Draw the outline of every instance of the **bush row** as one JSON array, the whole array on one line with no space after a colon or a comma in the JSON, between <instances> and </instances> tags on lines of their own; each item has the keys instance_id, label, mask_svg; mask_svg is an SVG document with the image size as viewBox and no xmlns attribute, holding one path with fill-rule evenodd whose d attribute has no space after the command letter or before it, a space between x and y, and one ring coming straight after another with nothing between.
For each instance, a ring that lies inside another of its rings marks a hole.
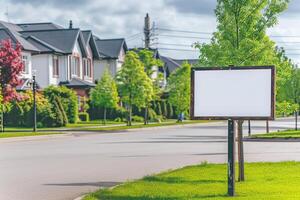
<instances>
[{"instance_id":1,"label":"bush row","mask_svg":"<svg viewBox=\"0 0 300 200\"><path fill-rule=\"evenodd\" d=\"M64 126L68 123L75 123L78 119L78 105L76 93L74 91L63 86L58 87L54 86L50 86L42 92L37 92L36 96L37 114L37 123L38 127L59 127ZM21 97L19 101L16 100L12 102L7 106L8 108L5 114L5 125L13 126L32 127L33 123L33 96L32 91L28 91L19 93Z\"/></svg>"}]
</instances>

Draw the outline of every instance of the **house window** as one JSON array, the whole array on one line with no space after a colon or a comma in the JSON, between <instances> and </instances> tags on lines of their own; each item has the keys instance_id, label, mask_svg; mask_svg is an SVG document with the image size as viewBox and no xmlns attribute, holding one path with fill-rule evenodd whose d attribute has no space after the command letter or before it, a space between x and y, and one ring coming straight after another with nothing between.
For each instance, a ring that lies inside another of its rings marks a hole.
<instances>
[{"instance_id":1,"label":"house window","mask_svg":"<svg viewBox=\"0 0 300 200\"><path fill-rule=\"evenodd\" d=\"M57 56L53 56L53 77L58 77L59 75L59 60Z\"/></svg>"},{"instance_id":2,"label":"house window","mask_svg":"<svg viewBox=\"0 0 300 200\"><path fill-rule=\"evenodd\" d=\"M29 72L29 59L27 55L22 55L22 61L23 67L22 72L28 74Z\"/></svg>"},{"instance_id":3,"label":"house window","mask_svg":"<svg viewBox=\"0 0 300 200\"><path fill-rule=\"evenodd\" d=\"M76 76L79 77L80 75L80 57L76 56L72 56L71 59L71 70L72 76Z\"/></svg>"},{"instance_id":4,"label":"house window","mask_svg":"<svg viewBox=\"0 0 300 200\"><path fill-rule=\"evenodd\" d=\"M83 62L83 66L84 76L87 77L92 77L92 61L89 57L88 59L84 59Z\"/></svg>"}]
</instances>

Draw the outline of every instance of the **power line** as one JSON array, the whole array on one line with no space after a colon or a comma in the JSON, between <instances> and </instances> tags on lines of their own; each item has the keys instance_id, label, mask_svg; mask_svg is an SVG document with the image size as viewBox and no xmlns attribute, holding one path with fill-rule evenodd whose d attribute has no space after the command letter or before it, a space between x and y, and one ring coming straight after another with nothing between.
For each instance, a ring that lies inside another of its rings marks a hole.
<instances>
[{"instance_id":1,"label":"power line","mask_svg":"<svg viewBox=\"0 0 300 200\"><path fill-rule=\"evenodd\" d=\"M142 34L141 32L139 33L138 33L131 35L127 37L126 38L126 39L130 39L130 38L138 36Z\"/></svg>"},{"instance_id":2,"label":"power line","mask_svg":"<svg viewBox=\"0 0 300 200\"><path fill-rule=\"evenodd\" d=\"M158 49L162 50L175 51L186 51L193 52L197 52L198 50L184 49L170 48L164 48L158 47Z\"/></svg>"},{"instance_id":3,"label":"power line","mask_svg":"<svg viewBox=\"0 0 300 200\"><path fill-rule=\"evenodd\" d=\"M168 37L180 38L184 38L199 39L204 39L209 40L212 38L207 38L192 36L188 36L174 35L159 35L157 36Z\"/></svg>"},{"instance_id":4,"label":"power line","mask_svg":"<svg viewBox=\"0 0 300 200\"><path fill-rule=\"evenodd\" d=\"M186 33L190 33L203 34L212 35L212 32L206 32L194 31L180 30L176 29L162 28L156 28L156 30L166 31L171 32L177 32Z\"/></svg>"},{"instance_id":5,"label":"power line","mask_svg":"<svg viewBox=\"0 0 300 200\"><path fill-rule=\"evenodd\" d=\"M182 44L168 43L164 43L156 42L158 43L153 43L153 45L160 45L175 46L190 47L192 47L192 45Z\"/></svg>"}]
</instances>

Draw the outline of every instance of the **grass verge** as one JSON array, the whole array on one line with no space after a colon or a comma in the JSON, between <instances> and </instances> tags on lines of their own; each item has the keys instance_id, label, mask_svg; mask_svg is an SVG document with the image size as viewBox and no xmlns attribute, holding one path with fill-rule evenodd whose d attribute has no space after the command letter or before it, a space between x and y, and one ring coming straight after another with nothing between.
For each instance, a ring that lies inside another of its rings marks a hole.
<instances>
[{"instance_id":1,"label":"grass verge","mask_svg":"<svg viewBox=\"0 0 300 200\"><path fill-rule=\"evenodd\" d=\"M236 197L232 198L227 196L227 165L223 164L205 164L187 167L153 176L149 176L137 181L126 183L110 189L100 189L99 191L87 195L83 200L190 200L203 199L224 200L228 199L247 200L259 200L266 199L271 200L289 200L300 199L300 192L299 188L300 182L300 175L299 171L300 167L300 162L284 162L280 163L256 163L246 164L245 169L246 177L246 181L242 183L236 182Z\"/></svg>"},{"instance_id":2,"label":"grass verge","mask_svg":"<svg viewBox=\"0 0 300 200\"><path fill-rule=\"evenodd\" d=\"M293 130L286 130L288 131L271 132L272 133L261 134L257 134L250 136L250 138L257 139L272 139L276 138L283 139L295 139L300 138L300 130L297 131Z\"/></svg>"},{"instance_id":3,"label":"grass verge","mask_svg":"<svg viewBox=\"0 0 300 200\"><path fill-rule=\"evenodd\" d=\"M64 134L61 132L3 132L5 133L0 133L0 138L7 138L16 137L33 136L50 135L59 134Z\"/></svg>"}]
</instances>

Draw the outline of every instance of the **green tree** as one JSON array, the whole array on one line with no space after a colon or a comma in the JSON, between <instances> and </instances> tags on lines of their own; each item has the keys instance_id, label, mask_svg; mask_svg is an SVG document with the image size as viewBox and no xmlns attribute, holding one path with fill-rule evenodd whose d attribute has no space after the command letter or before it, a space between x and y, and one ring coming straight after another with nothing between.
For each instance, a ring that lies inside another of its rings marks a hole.
<instances>
[{"instance_id":1,"label":"green tree","mask_svg":"<svg viewBox=\"0 0 300 200\"><path fill-rule=\"evenodd\" d=\"M98 83L94 89L92 89L90 97L91 99L92 104L96 106L103 107L104 110L103 123L106 124L106 117L107 109L113 108L117 108L118 106L119 99L118 94L117 87L115 82L108 70L109 69L106 69L103 75Z\"/></svg>"},{"instance_id":2,"label":"green tree","mask_svg":"<svg viewBox=\"0 0 300 200\"><path fill-rule=\"evenodd\" d=\"M286 100L299 105L300 103L300 71L297 66L293 66L292 73L290 79L287 81L285 83L280 89L277 100L280 102L284 101Z\"/></svg>"},{"instance_id":3,"label":"green tree","mask_svg":"<svg viewBox=\"0 0 300 200\"><path fill-rule=\"evenodd\" d=\"M276 25L278 15L287 8L288 0L225 0L217 0L217 7L215 11L217 19L217 31L214 33L210 43L206 44L202 44L198 43L196 46L200 49L200 57L199 66L224 66L233 65L237 66L266 65L275 65L277 70L277 86L279 86L289 78L289 68L288 71L285 61L276 49L275 44L266 33L267 29Z\"/></svg>"},{"instance_id":4,"label":"green tree","mask_svg":"<svg viewBox=\"0 0 300 200\"><path fill-rule=\"evenodd\" d=\"M159 100L162 93L161 83L163 80L163 75L158 69L163 66L163 62L159 59L156 59L153 51L147 49L143 49L138 52L138 55L140 60L143 64L144 65L144 69L148 77L152 80L153 93L147 100L146 98L145 107L144 123L145 125L148 123L149 109L150 104L152 100ZM157 76L154 76L154 73L157 73Z\"/></svg>"},{"instance_id":5,"label":"green tree","mask_svg":"<svg viewBox=\"0 0 300 200\"><path fill-rule=\"evenodd\" d=\"M183 62L182 67L176 69L170 76L168 80L168 85L169 97L168 102L171 104L175 107L176 115L177 115L181 113L189 113L190 97L190 82L191 66L187 62Z\"/></svg>"},{"instance_id":6,"label":"green tree","mask_svg":"<svg viewBox=\"0 0 300 200\"><path fill-rule=\"evenodd\" d=\"M123 102L127 105L128 117L128 124L130 127L132 120L132 106L134 105L139 108L145 107L147 102L151 102L153 95L153 88L151 79L149 78L144 70L144 65L139 59L138 55L134 51L129 51L126 55L124 64L121 69L117 75L118 86L120 95Z\"/></svg>"},{"instance_id":7,"label":"green tree","mask_svg":"<svg viewBox=\"0 0 300 200\"><path fill-rule=\"evenodd\" d=\"M198 43L196 46L200 49L199 65L204 66L224 66L233 65L237 66L266 65L275 65L277 72L277 85L279 86L283 84L283 83L289 75L282 70L286 65L282 61L276 51L275 44L266 33L267 29L276 25L278 15L286 9L288 4L289 0L217 0L217 5L215 12L217 19L217 30L208 44L202 44ZM239 161L243 165L242 128L243 121L238 121ZM244 181L244 173L241 173L243 166L240 166L239 180Z\"/></svg>"}]
</instances>

